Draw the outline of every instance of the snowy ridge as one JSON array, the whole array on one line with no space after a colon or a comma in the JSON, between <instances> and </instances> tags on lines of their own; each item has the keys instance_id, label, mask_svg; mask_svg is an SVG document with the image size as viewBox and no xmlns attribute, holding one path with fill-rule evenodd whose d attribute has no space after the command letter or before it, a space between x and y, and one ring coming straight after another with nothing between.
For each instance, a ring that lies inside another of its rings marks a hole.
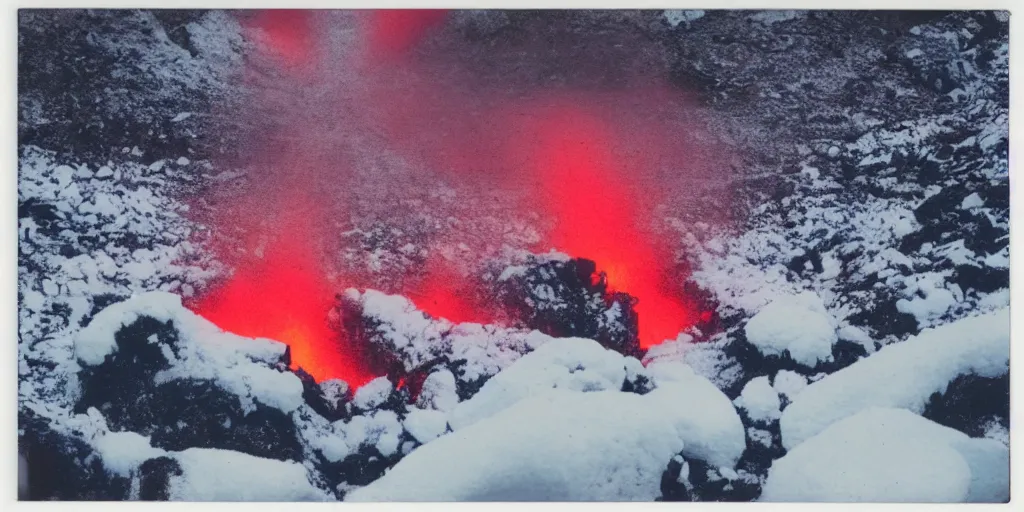
<instances>
[{"instance_id":1,"label":"snowy ridge","mask_svg":"<svg viewBox=\"0 0 1024 512\"><path fill-rule=\"evenodd\" d=\"M947 385L958 376L974 374L986 377L997 377L1009 371L1009 308L997 312L968 318L944 326L926 330L907 341L887 347L806 387L783 413L780 423L784 445L789 449L795 448L836 421L869 407L900 407L920 414L932 394L945 392Z\"/></svg>"},{"instance_id":2,"label":"snowy ridge","mask_svg":"<svg viewBox=\"0 0 1024 512\"><path fill-rule=\"evenodd\" d=\"M773 463L761 499L765 501L918 502L1006 502L1009 498L1009 449L997 441L986 439L973 439L958 431L939 425L903 409L871 407L861 410L831 425L791 450Z\"/></svg>"}]
</instances>

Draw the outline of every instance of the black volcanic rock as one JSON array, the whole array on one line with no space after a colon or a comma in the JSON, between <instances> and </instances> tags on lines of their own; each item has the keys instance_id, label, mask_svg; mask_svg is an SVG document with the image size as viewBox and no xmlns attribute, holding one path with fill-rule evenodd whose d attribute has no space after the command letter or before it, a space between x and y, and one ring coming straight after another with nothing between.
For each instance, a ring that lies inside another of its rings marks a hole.
<instances>
[{"instance_id":1,"label":"black volcanic rock","mask_svg":"<svg viewBox=\"0 0 1024 512\"><path fill-rule=\"evenodd\" d=\"M25 459L27 479L24 500L50 500L99 501L122 500L127 497L130 484L129 479L111 475L104 468L101 460L91 446L76 436L53 429L50 420L41 417L29 409L20 409L18 417L19 434L18 438L19 452Z\"/></svg>"},{"instance_id":2,"label":"black volcanic rock","mask_svg":"<svg viewBox=\"0 0 1024 512\"><path fill-rule=\"evenodd\" d=\"M74 410L81 413L93 406L102 413L113 430L128 430L152 437L153 446L175 451L193 447L230 449L261 457L283 460L301 460L301 448L297 439L294 425L288 415L277 409L257 402L247 411L240 402L239 397L207 381L191 379L176 379L161 383L156 380L157 373L171 367L164 351L177 353L178 333L171 323L163 323L148 317L144 317L120 329L115 336L118 349L101 364L81 370L82 394Z\"/></svg>"},{"instance_id":3,"label":"black volcanic rock","mask_svg":"<svg viewBox=\"0 0 1024 512\"><path fill-rule=\"evenodd\" d=\"M497 297L525 327L558 337L583 337L593 339L606 347L626 355L639 355L637 316L633 309L634 299L626 293L611 292L602 274L599 275L595 262L577 257L566 261L555 260L533 264L521 273L516 273L497 283Z\"/></svg>"}]
</instances>

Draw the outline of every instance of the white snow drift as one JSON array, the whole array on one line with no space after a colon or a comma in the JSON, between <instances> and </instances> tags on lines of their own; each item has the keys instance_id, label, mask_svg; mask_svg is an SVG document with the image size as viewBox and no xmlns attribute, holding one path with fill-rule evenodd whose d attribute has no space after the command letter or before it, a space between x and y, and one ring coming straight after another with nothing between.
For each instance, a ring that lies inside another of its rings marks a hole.
<instances>
[{"instance_id":1,"label":"white snow drift","mask_svg":"<svg viewBox=\"0 0 1024 512\"><path fill-rule=\"evenodd\" d=\"M580 392L556 389L524 399L500 412L432 442L414 451L378 480L349 494L346 499L352 501L591 501L651 500L660 495L660 478L670 459L682 450L690 413L678 405L687 392L683 386L671 385L643 395L614 391Z\"/></svg>"},{"instance_id":2,"label":"white snow drift","mask_svg":"<svg viewBox=\"0 0 1024 512\"><path fill-rule=\"evenodd\" d=\"M872 406L904 408L917 413L922 412L932 394L944 392L950 382L960 375L972 374L992 378L1005 374L1009 368L1009 307L996 312L964 319L939 327L925 330L904 342L890 345L871 355L806 387L783 412L780 423L783 445L791 450L837 421Z\"/></svg>"},{"instance_id":3,"label":"white snow drift","mask_svg":"<svg viewBox=\"0 0 1024 512\"><path fill-rule=\"evenodd\" d=\"M960 432L937 424L904 409L871 407L833 424L820 433L801 444L773 463L761 497L762 501L897 502L1005 502L1009 497L1009 452L1005 445L990 439L973 439Z\"/></svg>"},{"instance_id":4,"label":"white snow drift","mask_svg":"<svg viewBox=\"0 0 1024 512\"><path fill-rule=\"evenodd\" d=\"M677 362L659 361L649 364L648 374L659 389L676 389L670 405L683 428L682 433L685 444L683 452L687 457L701 459L717 467L733 468L746 448L744 428L739 415L727 396L706 378L696 373L690 366Z\"/></svg>"},{"instance_id":5,"label":"white snow drift","mask_svg":"<svg viewBox=\"0 0 1024 512\"><path fill-rule=\"evenodd\" d=\"M457 405L450 416L451 429L458 431L490 417L524 399L544 393L552 389L562 389L579 392L618 391L626 378L634 378L639 374L646 375L658 388L678 387L684 390L675 396L671 412L684 427L681 432L685 442L684 455L704 460L716 466L734 466L745 448L744 431L740 418L728 397L707 379L698 375L687 365L674 362L655 362L645 369L638 360L604 348L593 340L577 338L555 339L523 357L488 381L473 398Z\"/></svg>"},{"instance_id":6,"label":"white snow drift","mask_svg":"<svg viewBox=\"0 0 1024 512\"><path fill-rule=\"evenodd\" d=\"M306 469L298 462L266 459L229 450L190 448L172 455L180 465L183 473L169 478L168 487L169 499L187 501L327 501L333 499L327 493L313 486L309 481Z\"/></svg>"}]
</instances>

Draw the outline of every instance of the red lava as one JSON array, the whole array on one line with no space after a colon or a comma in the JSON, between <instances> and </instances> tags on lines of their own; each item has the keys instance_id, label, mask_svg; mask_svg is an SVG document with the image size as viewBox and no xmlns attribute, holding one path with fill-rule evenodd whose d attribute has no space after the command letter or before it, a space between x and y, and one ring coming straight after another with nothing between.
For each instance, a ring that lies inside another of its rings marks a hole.
<instances>
[{"instance_id":1,"label":"red lava","mask_svg":"<svg viewBox=\"0 0 1024 512\"><path fill-rule=\"evenodd\" d=\"M360 46L347 54L352 63L363 59L357 86L316 83L318 103L298 103L294 121L276 129L287 136L250 145L246 151L264 172L254 178L264 193L247 199L255 218L224 217L221 225L243 224L264 235L271 239L262 257L241 259L232 278L196 301L195 310L224 329L244 335L274 338L290 344L294 366L303 368L319 381L339 377L358 387L372 377L364 350L326 323L336 293L358 281L329 282L322 261L322 242L334 236L331 220L346 215L345 201L321 190L324 183L343 183L352 176L338 171L347 143L321 127L316 120L337 118L381 137L383 149L460 186L484 203L501 197L520 213L537 213L546 229L531 249L541 253L553 249L595 261L611 289L636 296L641 348L646 349L708 319L694 298L684 294L673 250L678 246L654 229L658 206L693 194L692 186L709 178L713 149L679 139L678 134L697 128L669 117L686 109L678 91L665 86L661 77L636 85L601 88L549 87L538 83L512 84L476 83L471 72L437 70L437 63L411 51L447 18L447 10L363 11L358 19ZM421 272L401 292L430 315L456 322L492 322L499 314L475 302L475 282L463 276L447 260L431 255ZM321 50L313 11L258 11L244 23L263 32L271 57L276 57L283 69L316 68L320 57L333 53ZM414 184L382 181L371 188L398 197ZM344 92L330 101L333 90Z\"/></svg>"}]
</instances>

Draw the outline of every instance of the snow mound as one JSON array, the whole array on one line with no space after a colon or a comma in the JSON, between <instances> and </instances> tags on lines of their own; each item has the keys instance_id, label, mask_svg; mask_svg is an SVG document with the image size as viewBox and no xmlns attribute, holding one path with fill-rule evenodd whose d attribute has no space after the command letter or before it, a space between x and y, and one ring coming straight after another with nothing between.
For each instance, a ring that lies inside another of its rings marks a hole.
<instances>
[{"instance_id":1,"label":"snow mound","mask_svg":"<svg viewBox=\"0 0 1024 512\"><path fill-rule=\"evenodd\" d=\"M820 298L812 292L803 292L796 295L780 297L762 308L746 325L745 332L748 342L752 343L763 355L780 355L787 351L793 360L811 368L821 362L832 360L832 347L838 340L835 327Z\"/></svg>"},{"instance_id":2,"label":"snow mound","mask_svg":"<svg viewBox=\"0 0 1024 512\"><path fill-rule=\"evenodd\" d=\"M448 427L446 415L442 412L434 410L414 409L408 412L403 423L404 428L419 442L425 444L439 437L444 434Z\"/></svg>"},{"instance_id":3,"label":"snow mound","mask_svg":"<svg viewBox=\"0 0 1024 512\"><path fill-rule=\"evenodd\" d=\"M1009 497L1009 450L999 442L989 439L973 439L958 431L939 425L904 409L871 407L833 424L773 463L760 498L764 501L893 502L1006 502Z\"/></svg>"},{"instance_id":4,"label":"snow mound","mask_svg":"<svg viewBox=\"0 0 1024 512\"><path fill-rule=\"evenodd\" d=\"M781 370L776 375L773 382L773 389L781 396L785 396L788 400L792 401L801 391L807 387L808 383L806 378L798 373L786 370Z\"/></svg>"},{"instance_id":5,"label":"snow mound","mask_svg":"<svg viewBox=\"0 0 1024 512\"><path fill-rule=\"evenodd\" d=\"M458 404L459 400L457 393L456 380L454 375L450 370L443 369L432 373L426 377L417 400L417 406L424 409L431 409L446 412L450 412Z\"/></svg>"},{"instance_id":6,"label":"snow mound","mask_svg":"<svg viewBox=\"0 0 1024 512\"><path fill-rule=\"evenodd\" d=\"M378 480L347 495L348 501L618 501L651 500L660 495L660 481L667 464L684 446L683 434L689 419L685 408L678 406L687 391L680 385L642 395L612 391L585 393L556 389L524 399L500 412L432 442L414 451Z\"/></svg>"},{"instance_id":7,"label":"snow mound","mask_svg":"<svg viewBox=\"0 0 1024 512\"><path fill-rule=\"evenodd\" d=\"M740 395L734 402L737 407L745 410L751 420L769 422L779 418L781 405L778 393L771 385L767 376L763 376L752 379L745 385Z\"/></svg>"},{"instance_id":8,"label":"snow mound","mask_svg":"<svg viewBox=\"0 0 1024 512\"><path fill-rule=\"evenodd\" d=\"M386 377L379 377L372 380L358 389L354 395L353 400L353 405L363 410L368 410L376 408L385 402L391 393L393 387L391 381Z\"/></svg>"},{"instance_id":9,"label":"snow mound","mask_svg":"<svg viewBox=\"0 0 1024 512\"><path fill-rule=\"evenodd\" d=\"M332 498L325 492L312 485L309 481L306 470L300 463L260 458L228 450L193 448L172 455L181 467L181 475L169 477L168 493L170 500L197 501L327 501Z\"/></svg>"},{"instance_id":10,"label":"snow mound","mask_svg":"<svg viewBox=\"0 0 1024 512\"><path fill-rule=\"evenodd\" d=\"M247 338L228 333L183 307L179 296L166 292L147 292L109 306L97 314L88 325L79 332L74 340L74 349L79 361L88 366L98 366L117 351L116 332L144 316L165 323L172 323L179 335L173 349L165 344L161 349L168 365L153 377L157 384L180 379L211 381L240 398L243 408L250 409L254 400L287 413L303 404L301 380L292 373L279 371L271 366L283 360L287 345L269 339ZM155 340L128 340L133 343L151 343Z\"/></svg>"},{"instance_id":11,"label":"snow mound","mask_svg":"<svg viewBox=\"0 0 1024 512\"><path fill-rule=\"evenodd\" d=\"M667 390L673 391L672 412L683 427L682 433L685 444L683 454L688 457L703 460L717 467L734 467L746 448L744 429L741 419L729 398L708 379L697 374L691 367L679 362L659 362L652 363L646 370L657 387L654 391Z\"/></svg>"},{"instance_id":12,"label":"snow mound","mask_svg":"<svg viewBox=\"0 0 1024 512\"><path fill-rule=\"evenodd\" d=\"M364 415L354 416L348 423L336 422L335 427L344 433L345 441L349 447L374 446L383 456L388 457L396 453L400 446L401 436L403 429L397 414L393 411L387 410L380 410Z\"/></svg>"},{"instance_id":13,"label":"snow mound","mask_svg":"<svg viewBox=\"0 0 1024 512\"><path fill-rule=\"evenodd\" d=\"M606 349L595 341L581 338L565 338L552 341L524 356L486 382L476 395L456 406L452 412L451 425L454 430L459 430L490 416L525 398L556 388L582 392L611 390L620 391L626 376L626 367L631 359L634 366L643 366L635 358L627 358L616 352Z\"/></svg>"},{"instance_id":14,"label":"snow mound","mask_svg":"<svg viewBox=\"0 0 1024 512\"><path fill-rule=\"evenodd\" d=\"M124 477L129 477L132 471L147 459L158 457L165 454L164 450L152 447L149 437L133 432L112 432L99 436L93 441L93 445L100 457L105 468L112 473Z\"/></svg>"},{"instance_id":15,"label":"snow mound","mask_svg":"<svg viewBox=\"0 0 1024 512\"><path fill-rule=\"evenodd\" d=\"M904 342L888 346L869 356L806 387L783 413L780 424L784 447L791 449L820 432L834 422L871 406L904 408L921 414L933 393L944 393L949 383L960 375L974 374L992 378L1005 374L1009 367L1009 307L997 312L964 319L925 331Z\"/></svg>"}]
</instances>

